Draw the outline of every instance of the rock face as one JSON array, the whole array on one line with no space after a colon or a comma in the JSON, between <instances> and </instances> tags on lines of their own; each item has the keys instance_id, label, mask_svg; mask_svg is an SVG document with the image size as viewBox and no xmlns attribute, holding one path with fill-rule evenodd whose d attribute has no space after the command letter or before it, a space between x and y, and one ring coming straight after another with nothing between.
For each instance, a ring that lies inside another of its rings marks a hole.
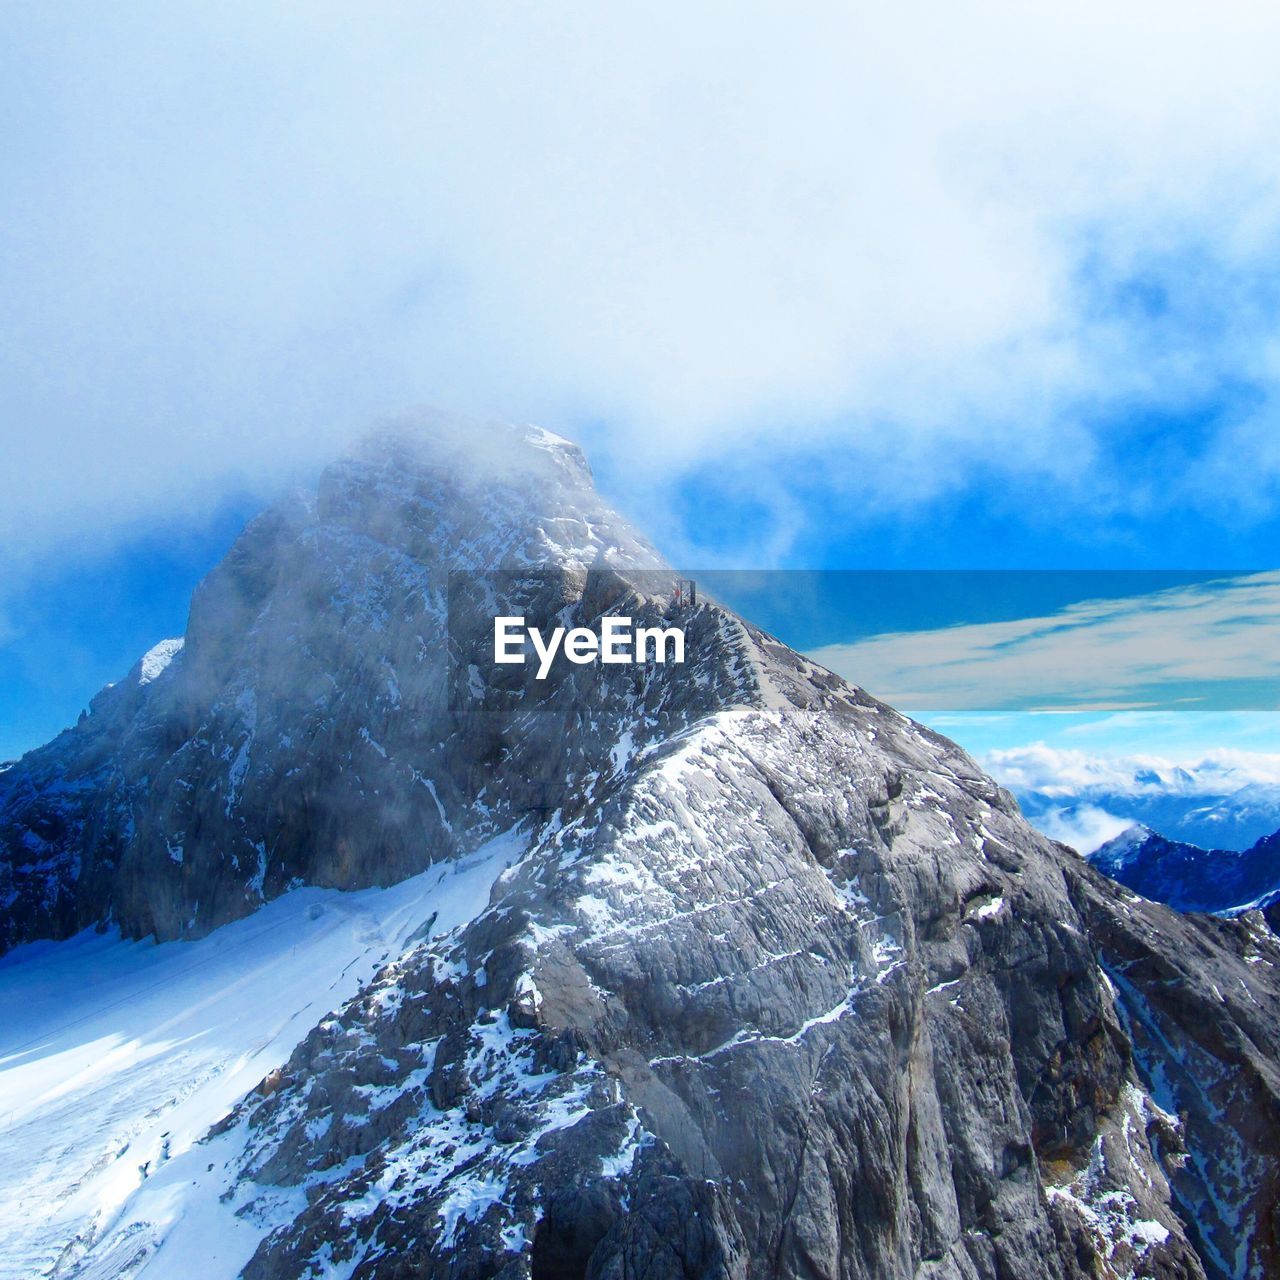
<instances>
[{"instance_id":1,"label":"rock face","mask_svg":"<svg viewBox=\"0 0 1280 1280\"><path fill-rule=\"evenodd\" d=\"M414 432L388 431L370 440L356 455L325 470L316 494L301 496L255 520L195 593L184 645L166 641L96 699L80 724L0 774L0 951L33 937L63 937L99 920L112 919L130 936L177 937L205 931L247 912L295 882L351 887L395 881L473 845L539 798L526 793L540 774L568 783L554 743L531 772L519 751L492 777L509 725L483 726L451 715L446 629L450 575L505 566L550 565L531 608L551 609L588 566L658 564L657 555L595 497L586 461L577 448L537 430L495 437L480 426L438 420ZM475 803L486 781L490 803Z\"/></svg>"},{"instance_id":2,"label":"rock face","mask_svg":"<svg viewBox=\"0 0 1280 1280\"><path fill-rule=\"evenodd\" d=\"M1256 915L1232 922L1184 916L1134 897L1028 827L1011 800L961 751L708 601L684 610L686 666L558 666L549 679L479 660L495 611L574 626L613 612L652 621L676 615L655 556L595 499L577 450L536 431L498 433L500 466L478 478L450 429L414 443L383 441L326 474L318 499L260 520L197 595L185 649L147 683L110 690L83 725L3 774L9 939L63 932L109 913L134 932L206 929L302 876L340 885L393 877L519 825L529 846L472 922L405 952L353 1001L323 1020L190 1158L219 1172L216 1199L261 1236L244 1276L570 1280L799 1277L1057 1280L1061 1277L1259 1277L1280 1274L1279 945ZM73 1275L136 1274L162 1255L160 1229L133 1220L89 1246Z\"/></svg>"},{"instance_id":3,"label":"rock face","mask_svg":"<svg viewBox=\"0 0 1280 1280\"><path fill-rule=\"evenodd\" d=\"M1254 906L1265 907L1280 894L1280 831L1264 837L1245 850L1208 849L1166 838L1144 826L1133 826L1089 855L1091 863L1105 874L1149 898L1175 906L1181 911L1226 912Z\"/></svg>"}]
</instances>

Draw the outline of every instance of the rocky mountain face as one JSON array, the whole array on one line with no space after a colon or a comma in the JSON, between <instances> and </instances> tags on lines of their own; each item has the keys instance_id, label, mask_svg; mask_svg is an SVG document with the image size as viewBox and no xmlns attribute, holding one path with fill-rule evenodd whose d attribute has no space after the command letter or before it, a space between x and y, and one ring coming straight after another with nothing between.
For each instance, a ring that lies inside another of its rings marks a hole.
<instances>
[{"instance_id":1,"label":"rocky mountain face","mask_svg":"<svg viewBox=\"0 0 1280 1280\"><path fill-rule=\"evenodd\" d=\"M1097 869L1148 898L1169 904L1182 911L1235 912L1250 907L1266 908L1280 893L1280 831L1264 837L1245 850L1207 849L1167 838L1144 826L1134 826L1092 853L1089 860Z\"/></svg>"},{"instance_id":2,"label":"rocky mountain face","mask_svg":"<svg viewBox=\"0 0 1280 1280\"><path fill-rule=\"evenodd\" d=\"M1 775L6 941L61 934L109 916L132 934L205 931L302 879L340 885L388 880L516 830L524 848L471 921L413 945L317 1027L201 1144L175 1159L172 1185L257 1234L244 1276L541 1280L807 1277L1020 1280L1097 1277L1261 1277L1280 1274L1280 945L1256 913L1231 921L1184 915L1137 897L1036 832L961 750L806 660L711 601L679 609L652 550L599 502L577 449L533 429L467 433L438 424L420 436L383 438L326 473L317 494L258 520L196 595L184 649L101 696L84 723ZM686 665L557 665L546 681L483 657L496 612L574 626L611 614L679 621L688 636ZM82 1242L62 1275L165 1274L165 1223L144 1206Z\"/></svg>"},{"instance_id":3,"label":"rocky mountain face","mask_svg":"<svg viewBox=\"0 0 1280 1280\"><path fill-rule=\"evenodd\" d=\"M302 495L255 520L194 595L185 642L166 641L93 701L81 723L0 774L0 951L28 938L64 936L110 918L129 936L170 938L200 933L245 913L295 882L346 887L392 882L457 854L546 801L539 788L578 783L564 734L507 741L513 725L486 721L472 710L450 711L449 581L465 595L468 574L500 566L549 566L512 603L540 617L580 591L587 566L658 564L656 554L599 501L580 450L534 431L518 441L488 438L480 427L441 420L415 433L387 431L324 472L315 495ZM548 716L574 716L570 686Z\"/></svg>"}]
</instances>

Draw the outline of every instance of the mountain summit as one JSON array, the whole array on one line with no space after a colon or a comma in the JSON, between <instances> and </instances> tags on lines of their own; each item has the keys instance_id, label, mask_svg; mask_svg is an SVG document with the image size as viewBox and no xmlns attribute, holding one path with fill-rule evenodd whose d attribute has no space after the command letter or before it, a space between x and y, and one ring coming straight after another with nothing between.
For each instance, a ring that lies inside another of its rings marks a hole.
<instances>
[{"instance_id":1,"label":"mountain summit","mask_svg":"<svg viewBox=\"0 0 1280 1280\"><path fill-rule=\"evenodd\" d=\"M1168 838L1141 824L1135 824L1090 854L1089 861L1112 878L1151 899L1168 903L1182 911L1236 914L1248 909L1271 910L1280 898L1280 832L1271 833L1244 850L1208 849Z\"/></svg>"},{"instance_id":2,"label":"mountain summit","mask_svg":"<svg viewBox=\"0 0 1280 1280\"><path fill-rule=\"evenodd\" d=\"M579 448L539 428L518 429L437 417L369 437L352 456L326 469L315 492L284 503L252 522L193 597L185 641L159 644L119 683L98 694L81 723L0 775L0 951L28 938L63 936L110 918L129 936L192 937L244 914L296 883L353 887L395 881L467 849L518 811L522 799L470 774L495 744L475 726L449 717L448 634L450 574L549 565L568 583L590 568L657 566L661 560L594 493L589 469ZM486 782L491 802L475 806Z\"/></svg>"},{"instance_id":3,"label":"mountain summit","mask_svg":"<svg viewBox=\"0 0 1280 1280\"><path fill-rule=\"evenodd\" d=\"M153 652L76 727L0 775L4 942L59 937L107 920L132 937L202 935L299 885L376 886L510 846L470 916L442 928L427 901L421 926L358 994L295 1038L291 1052L196 1145L173 1153L114 1216L84 1225L56 1274L568 1280L801 1277L1058 1280L1062 1277L1254 1277L1280 1273L1279 945L1258 916L1229 921L1187 916L1135 897L1029 827L1012 800L957 747L823 670L714 602L677 603L658 555L596 496L579 450L544 431L436 421L383 435L324 473L317 490L257 519L195 595L184 645ZM573 627L613 614L684 626L689 660L678 666L560 665L548 679L481 660L496 615ZM209 1261L208 1241L226 1238L242 1253Z\"/></svg>"}]
</instances>

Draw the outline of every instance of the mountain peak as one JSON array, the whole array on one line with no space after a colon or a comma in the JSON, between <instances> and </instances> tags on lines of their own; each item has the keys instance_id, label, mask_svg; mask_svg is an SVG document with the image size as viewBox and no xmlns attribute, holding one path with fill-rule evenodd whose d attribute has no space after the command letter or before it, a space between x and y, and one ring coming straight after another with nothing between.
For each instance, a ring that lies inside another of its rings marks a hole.
<instances>
[{"instance_id":1,"label":"mountain peak","mask_svg":"<svg viewBox=\"0 0 1280 1280\"><path fill-rule=\"evenodd\" d=\"M507 568L611 565L634 568L662 568L663 560L649 542L618 515L596 492L590 467L581 448L544 428L434 413L403 415L368 434L342 459L325 468L319 481L313 518L322 528L341 528L382 542L435 569L483 572Z\"/></svg>"},{"instance_id":2,"label":"mountain peak","mask_svg":"<svg viewBox=\"0 0 1280 1280\"><path fill-rule=\"evenodd\" d=\"M590 488L594 481L585 455L578 445L540 426L455 414L440 410L424 409L390 417L362 436L349 453L347 458L406 470L435 469L448 471L455 483L488 485L516 483L529 479L554 480L574 488Z\"/></svg>"},{"instance_id":3,"label":"mountain peak","mask_svg":"<svg viewBox=\"0 0 1280 1280\"><path fill-rule=\"evenodd\" d=\"M1263 837L1245 850L1211 849L1169 838L1140 823L1131 827L1090 854L1089 862L1114 879L1146 897L1186 911L1232 913L1269 901L1280 885L1280 868L1276 867L1280 847L1280 831Z\"/></svg>"},{"instance_id":4,"label":"mountain peak","mask_svg":"<svg viewBox=\"0 0 1280 1280\"><path fill-rule=\"evenodd\" d=\"M427 413L385 423L321 473L314 493L293 494L254 519L194 593L185 637L154 645L125 679L96 696L82 722L5 773L0 793L0 891L9 901L0 918L0 949L28 937L59 936L109 917L131 933L170 937L204 933L301 881L344 888L390 882L460 854L523 816L547 813L623 739L635 746L743 696L750 684L733 636L707 609L690 622L702 639L699 682L677 692L663 670L606 673L611 715L599 717L596 733L567 741L563 729L587 672L522 688L506 667L481 680L456 681L464 646L489 643L497 614L528 614L532 623L591 623L606 605L621 604L641 622L660 623L675 580L654 548L598 496L581 449L544 429ZM187 851L179 864L168 855L175 842Z\"/></svg>"},{"instance_id":5,"label":"mountain peak","mask_svg":"<svg viewBox=\"0 0 1280 1280\"><path fill-rule=\"evenodd\" d=\"M1275 1273L1272 1174L1280 1149L1272 1050L1280 1035L1279 946L1254 924L1186 918L1126 893L1026 824L1011 799L960 750L709 601L677 598L651 547L598 498L576 447L539 431L435 419L379 432L323 473L316 491L259 516L196 593L183 651L149 681L122 680L80 725L0 775L0 947L109 924L131 937L195 938L271 903L259 933L274 958L235 979L256 1003L285 956L271 924L293 914L295 938L329 924L285 909L291 891L416 884L393 915L370 916L302 982L280 983L276 1040L224 1017L214 1050L262 1065L265 1079L226 1110L227 1094L134 1063L123 1096L145 1100L122 1163L119 1123L84 1168L60 1156L62 1217L37 1244L81 1276L163 1267L205 1275L215 1233L224 1275L283 1280L303 1274L564 1277L1016 1276L1205 1275L1199 1259L1248 1255L1249 1273ZM610 613L685 633L686 663L507 665L492 660L495 617L518 614L541 628L590 629ZM353 994L350 951L387 962ZM76 1217L100 1176L111 1211ZM177 1134L153 1093L157 1082L186 1117ZM192 962L164 970L184 984Z\"/></svg>"}]
</instances>

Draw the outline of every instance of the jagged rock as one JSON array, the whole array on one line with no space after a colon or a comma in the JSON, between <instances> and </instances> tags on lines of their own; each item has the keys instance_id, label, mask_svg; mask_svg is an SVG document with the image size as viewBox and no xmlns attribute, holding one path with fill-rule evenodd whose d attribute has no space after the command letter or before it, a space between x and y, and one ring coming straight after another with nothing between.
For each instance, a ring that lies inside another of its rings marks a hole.
<instances>
[{"instance_id":1,"label":"jagged rock","mask_svg":"<svg viewBox=\"0 0 1280 1280\"><path fill-rule=\"evenodd\" d=\"M1254 907L1266 909L1280 899L1280 831L1265 836L1245 850L1207 849L1167 838L1142 825L1134 825L1093 852L1089 860L1105 874L1149 898L1176 906L1180 911L1236 912Z\"/></svg>"},{"instance_id":2,"label":"jagged rock","mask_svg":"<svg viewBox=\"0 0 1280 1280\"><path fill-rule=\"evenodd\" d=\"M447 639L450 575L507 566L551 565L535 582L531 609L553 612L559 596L579 590L586 566L659 564L658 557L595 496L586 462L576 447L533 429L486 442L476 425L437 420L416 431L387 430L323 474L317 493L287 502L254 521L195 594L184 644L147 655L122 682L100 693L82 722L0 774L0 951L32 937L62 937L109 917L131 936L190 937L244 914L296 882L351 888L393 882L469 848L543 799L547 779L570 788L574 777L557 742L510 751L510 721L486 724L492 704L451 709ZM486 788L495 806L475 803Z\"/></svg>"}]
</instances>

